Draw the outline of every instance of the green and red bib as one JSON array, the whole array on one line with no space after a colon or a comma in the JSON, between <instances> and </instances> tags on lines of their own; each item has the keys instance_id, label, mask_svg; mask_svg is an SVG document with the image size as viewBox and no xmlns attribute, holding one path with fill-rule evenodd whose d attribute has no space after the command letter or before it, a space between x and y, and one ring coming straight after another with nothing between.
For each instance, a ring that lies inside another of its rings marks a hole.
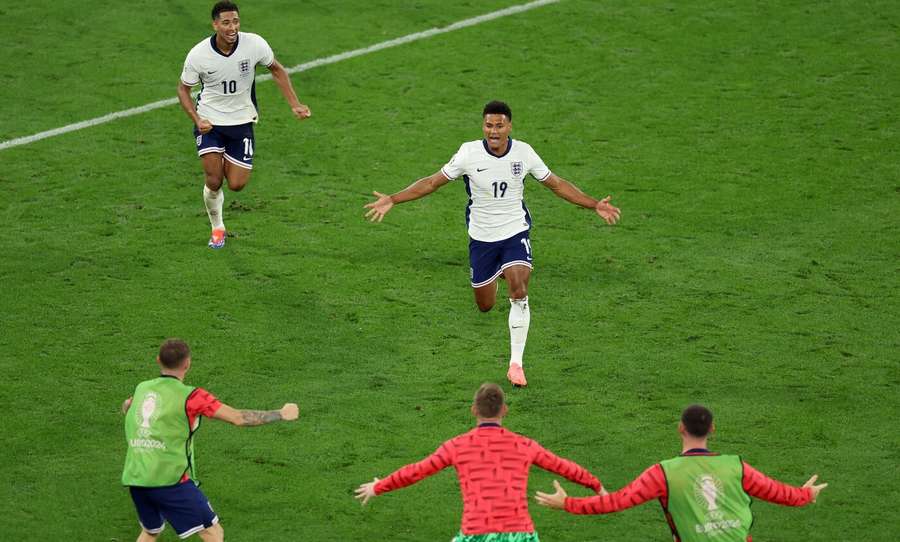
<instances>
[{"instance_id":1,"label":"green and red bib","mask_svg":"<svg viewBox=\"0 0 900 542\"><path fill-rule=\"evenodd\" d=\"M136 388L125 418L125 434L128 447L122 477L122 484L127 486L148 487L161 487L173 485L179 482L186 473L193 478L193 451L192 436L195 428L190 427L186 407L187 400L195 388L186 385L174 377L163 376L140 383ZM195 425L199 426L199 417Z\"/></svg>"},{"instance_id":2,"label":"green and red bib","mask_svg":"<svg viewBox=\"0 0 900 542\"><path fill-rule=\"evenodd\" d=\"M750 498L742 488L743 466L740 457L732 455L685 455L660 462L668 483L668 505L666 512L672 523L677 538L683 542L708 541L723 542L745 542L753 520L750 508Z\"/></svg>"}]
</instances>

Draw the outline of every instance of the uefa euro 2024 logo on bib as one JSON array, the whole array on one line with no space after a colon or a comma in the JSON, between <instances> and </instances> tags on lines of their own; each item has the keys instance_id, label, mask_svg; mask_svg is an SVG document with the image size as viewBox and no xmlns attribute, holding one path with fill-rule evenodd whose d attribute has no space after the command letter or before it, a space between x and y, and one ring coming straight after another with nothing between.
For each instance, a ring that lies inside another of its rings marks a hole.
<instances>
[{"instance_id":1,"label":"uefa euro 2024 logo on bib","mask_svg":"<svg viewBox=\"0 0 900 542\"><path fill-rule=\"evenodd\" d=\"M149 437L151 433L151 424L156 421L159 415L158 413L160 405L160 398L158 394L154 392L150 392L145 396L141 405L136 414L139 423L138 432L139 436L143 438Z\"/></svg>"},{"instance_id":2,"label":"uefa euro 2024 logo on bib","mask_svg":"<svg viewBox=\"0 0 900 542\"><path fill-rule=\"evenodd\" d=\"M740 520L732 518L727 518L721 509L718 502L724 487L722 481L713 476L708 474L703 474L694 482L694 494L695 502L706 509L706 520L694 525L695 531L699 534L705 534L711 537L719 535L741 526Z\"/></svg>"},{"instance_id":3,"label":"uefa euro 2024 logo on bib","mask_svg":"<svg viewBox=\"0 0 900 542\"><path fill-rule=\"evenodd\" d=\"M694 488L694 496L699 505L706 506L708 514L711 519L718 519L722 516L717 503L718 497L722 489L722 482L713 476L705 473L696 480Z\"/></svg>"}]
</instances>

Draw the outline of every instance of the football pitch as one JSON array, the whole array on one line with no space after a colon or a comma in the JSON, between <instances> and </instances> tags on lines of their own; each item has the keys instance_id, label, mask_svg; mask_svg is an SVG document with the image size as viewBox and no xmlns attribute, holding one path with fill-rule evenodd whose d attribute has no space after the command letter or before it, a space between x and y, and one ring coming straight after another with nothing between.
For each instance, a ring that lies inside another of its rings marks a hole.
<instances>
[{"instance_id":1,"label":"football pitch","mask_svg":"<svg viewBox=\"0 0 900 542\"><path fill-rule=\"evenodd\" d=\"M734 453L771 477L799 486L814 472L830 484L815 504L795 510L754 502L754 541L894 540L899 532L900 284L900 4L888 1L563 1L294 74L293 85L314 116L297 123L272 81L257 84L260 109L253 177L244 192L225 194L225 221L232 235L221 252L205 248L210 228L201 198L202 175L189 120L176 105L0 151L0 404L3 434L0 540L133 540L140 533L132 503L119 482L125 449L121 403L140 381L156 376L154 356L164 337L183 337L195 352L188 380L237 408L274 409L289 401L300 403L300 421L245 429L206 419L195 440L199 477L231 541L447 541L458 531L461 503L453 469L360 507L352 497L354 487L431 453L441 442L471 428L471 395L485 380L503 384L511 408L505 426L590 469L611 490L621 488L651 464L679 454L678 414L688 403L704 403L716 414L715 452ZM0 29L9 40L0 67L0 143L174 96L185 53L210 31L208 2L120 3L86 0L68 8L47 0L0 5ZM505 379L509 345L504 284L494 312L477 311L469 284L464 187L457 180L425 199L397 206L380 225L362 219L373 190L392 193L445 164L462 142L480 138L481 107L492 98L508 101L514 113L513 137L530 142L551 169L596 198L611 194L623 220L613 227L528 180L535 268L529 290L532 317L525 358L529 388L511 390ZM520 4L520 0L312 1L267 0L241 3L242 30L264 35L286 68ZM650 503L616 515L579 517L531 505L532 516L543 541L670 540L659 504ZM550 490L554 476L533 468L528 491ZM570 495L585 496L586 490L566 482ZM159 540L178 539L169 528Z\"/></svg>"}]
</instances>

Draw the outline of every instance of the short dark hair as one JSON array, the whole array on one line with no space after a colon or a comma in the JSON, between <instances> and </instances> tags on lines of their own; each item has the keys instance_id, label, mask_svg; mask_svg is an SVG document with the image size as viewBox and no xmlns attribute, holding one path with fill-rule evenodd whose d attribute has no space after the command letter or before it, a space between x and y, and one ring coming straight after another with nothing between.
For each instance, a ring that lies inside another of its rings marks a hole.
<instances>
[{"instance_id":1,"label":"short dark hair","mask_svg":"<svg viewBox=\"0 0 900 542\"><path fill-rule=\"evenodd\" d=\"M185 341L179 339L171 338L162 343L159 350L159 359L162 365L169 369L180 369L191 353L189 347Z\"/></svg>"},{"instance_id":2,"label":"short dark hair","mask_svg":"<svg viewBox=\"0 0 900 542\"><path fill-rule=\"evenodd\" d=\"M213 21L214 19L215 21L222 12L234 11L239 13L239 9L237 5L232 2L227 0L223 0L216 3L213 7L211 13Z\"/></svg>"},{"instance_id":3,"label":"short dark hair","mask_svg":"<svg viewBox=\"0 0 900 542\"><path fill-rule=\"evenodd\" d=\"M686 431L693 436L700 438L705 437L709 434L713 420L713 414L709 409L701 405L696 404L687 407L682 413L681 421L684 426Z\"/></svg>"},{"instance_id":4,"label":"short dark hair","mask_svg":"<svg viewBox=\"0 0 900 542\"><path fill-rule=\"evenodd\" d=\"M497 384L491 383L483 383L474 396L474 404L477 415L482 418L495 418L500 415L504 402L504 394L502 389Z\"/></svg>"},{"instance_id":5,"label":"short dark hair","mask_svg":"<svg viewBox=\"0 0 900 542\"><path fill-rule=\"evenodd\" d=\"M512 113L510 107L504 102L495 100L488 103L484 106L483 112L483 116L490 114L501 114L506 115L509 120L512 121Z\"/></svg>"}]
</instances>

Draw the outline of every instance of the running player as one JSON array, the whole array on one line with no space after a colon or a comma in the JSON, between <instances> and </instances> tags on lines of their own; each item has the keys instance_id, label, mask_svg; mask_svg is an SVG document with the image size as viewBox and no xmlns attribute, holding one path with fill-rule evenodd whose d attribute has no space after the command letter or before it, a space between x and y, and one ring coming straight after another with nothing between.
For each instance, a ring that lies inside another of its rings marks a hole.
<instances>
[{"instance_id":1,"label":"running player","mask_svg":"<svg viewBox=\"0 0 900 542\"><path fill-rule=\"evenodd\" d=\"M532 464L555 473L601 494L605 493L599 480L578 464L554 455L536 442L501 427L502 418L508 413L502 389L495 384L482 384L476 393L471 410L477 421L477 427L444 443L430 456L419 462L405 466L383 479L360 485L355 496L365 505L372 497L411 485L452 465L458 474L463 501L462 529L452 542L539 542L529 513L526 494L529 469Z\"/></svg>"},{"instance_id":2,"label":"running player","mask_svg":"<svg viewBox=\"0 0 900 542\"><path fill-rule=\"evenodd\" d=\"M555 494L536 493L538 503L552 508L563 509L573 514L605 514L624 510L654 499L659 500L675 541L751 542L749 531L754 520L751 510L751 497L786 506L803 506L814 501L827 484L816 484L817 476L813 476L801 487L794 487L769 478L734 455L720 455L709 451L707 442L714 429L712 413L701 405L692 405L683 411L678 429L681 436L683 450L680 456L654 465L625 487L611 494L587 498L569 498L558 482L554 482Z\"/></svg>"},{"instance_id":3,"label":"running player","mask_svg":"<svg viewBox=\"0 0 900 542\"><path fill-rule=\"evenodd\" d=\"M196 477L193 449L193 435L199 428L201 415L243 426L256 426L282 420L296 420L299 414L298 406L290 402L279 410L267 411L238 410L222 403L206 390L183 384L185 375L191 367L191 354L187 343L177 339L169 339L161 345L157 359L161 374L158 378L142 382L136 388L132 397L125 400L121 408L125 414L125 434L128 447L121 483L129 488L142 529L137 542L156 541L167 520L181 539L197 534L203 541L223 541L223 530L206 497L193 481Z\"/></svg>"},{"instance_id":4,"label":"running player","mask_svg":"<svg viewBox=\"0 0 900 542\"><path fill-rule=\"evenodd\" d=\"M468 225L471 283L479 309L486 313L496 304L497 280L501 275L506 279L511 307L508 319L511 352L507 377L514 386L527 386L523 365L523 357L530 321L530 312L527 289L532 267L532 249L529 236L531 219L523 199L525 178L529 174L559 197L579 206L592 209L609 224L616 224L621 211L609 203L609 196L599 201L583 193L571 183L551 172L531 146L524 142L510 138L512 114L508 104L492 100L483 109L483 139L464 143L450 161L434 174L418 180L407 188L390 196L374 192L378 199L366 205L368 219L380 222L394 205L426 196L455 178L462 177L469 199L466 211L466 221Z\"/></svg>"},{"instance_id":5,"label":"running player","mask_svg":"<svg viewBox=\"0 0 900 542\"><path fill-rule=\"evenodd\" d=\"M276 59L268 43L258 35L241 31L238 6L230 1L219 1L212 9L212 23L215 33L192 48L185 61L178 89L179 103L195 125L194 132L198 154L202 162L205 174L203 197L211 225L210 249L224 247L226 232L222 215L224 196L222 189L223 179L227 179L229 190L241 191L249 180L253 162L254 144L253 124L259 119L255 91L255 67L260 64L266 66L297 118L303 120L311 115L309 108L298 100L288 73ZM203 85L195 106L191 98L191 88L199 84Z\"/></svg>"}]
</instances>

